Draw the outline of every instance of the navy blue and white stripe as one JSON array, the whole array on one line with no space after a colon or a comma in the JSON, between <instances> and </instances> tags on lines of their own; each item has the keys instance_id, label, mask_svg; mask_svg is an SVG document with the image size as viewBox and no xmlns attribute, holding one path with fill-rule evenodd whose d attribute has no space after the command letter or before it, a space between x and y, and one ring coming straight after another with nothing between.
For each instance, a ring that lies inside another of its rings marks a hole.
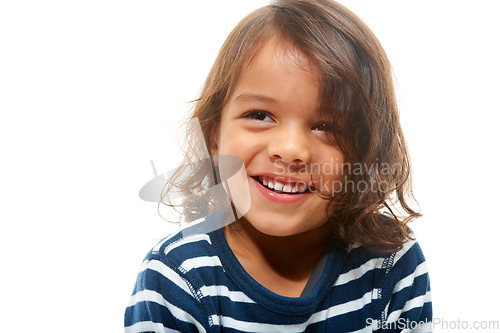
<instances>
[{"instance_id":1,"label":"navy blue and white stripe","mask_svg":"<svg viewBox=\"0 0 500 333\"><path fill-rule=\"evenodd\" d=\"M330 252L321 277L308 294L297 298L284 297L267 290L247 274L237 260L225 240L222 228L208 233L197 233L192 230L188 233L178 232L161 241L146 257L140 270L132 296L125 313L125 332L376 332L380 327L382 332L410 332L417 323L427 324L419 326L422 332L432 331L432 312L429 280L425 260L419 245L414 241L409 240L399 252L385 255L372 252L362 246L354 245L347 251Z\"/></svg>"}]
</instances>

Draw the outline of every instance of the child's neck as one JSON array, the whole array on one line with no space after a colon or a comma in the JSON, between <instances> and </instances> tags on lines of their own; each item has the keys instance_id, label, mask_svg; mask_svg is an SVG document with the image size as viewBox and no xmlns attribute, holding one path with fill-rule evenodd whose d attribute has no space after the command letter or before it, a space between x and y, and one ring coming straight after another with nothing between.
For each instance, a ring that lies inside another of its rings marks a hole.
<instances>
[{"instance_id":1,"label":"child's neck","mask_svg":"<svg viewBox=\"0 0 500 333\"><path fill-rule=\"evenodd\" d=\"M327 225L302 234L284 237L271 236L261 233L245 220L240 220L224 228L224 232L228 243L233 252L246 271L258 282L268 289L283 296L296 297L300 296L314 268L325 252L327 245Z\"/></svg>"}]
</instances>

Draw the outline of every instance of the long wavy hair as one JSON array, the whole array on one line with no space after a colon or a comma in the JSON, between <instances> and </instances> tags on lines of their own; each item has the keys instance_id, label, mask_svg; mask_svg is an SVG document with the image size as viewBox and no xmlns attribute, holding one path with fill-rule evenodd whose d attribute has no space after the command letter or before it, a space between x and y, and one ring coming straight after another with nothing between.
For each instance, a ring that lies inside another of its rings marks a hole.
<instances>
[{"instance_id":1,"label":"long wavy hair","mask_svg":"<svg viewBox=\"0 0 500 333\"><path fill-rule=\"evenodd\" d=\"M330 134L331 141L344 153L344 190L333 195L322 195L329 201L328 214L332 229L331 246L344 248L353 243L360 243L374 251L385 252L397 250L411 237L407 223L420 215L409 206L414 197L412 193L410 160L400 124L390 63L381 45L370 29L353 13L338 3L327 0L278 0L253 12L242 20L229 35L219 53L192 111L191 119L198 118L204 137L193 135L195 128L187 128L187 146L184 165L200 159L199 147L211 147L218 132L222 112L242 70L258 52L261 46L274 35L282 44L299 50L316 66L321 77L320 102L322 115L333 124ZM163 195L167 196L174 187L185 195L199 193L182 203L182 213L185 221L191 221L213 211L218 206L203 195L215 180L213 168L207 168L206 163L195 164L188 177L173 176L169 181ZM362 167L364 172L353 172L352 166ZM360 183L369 184L369 190L360 189Z\"/></svg>"}]
</instances>

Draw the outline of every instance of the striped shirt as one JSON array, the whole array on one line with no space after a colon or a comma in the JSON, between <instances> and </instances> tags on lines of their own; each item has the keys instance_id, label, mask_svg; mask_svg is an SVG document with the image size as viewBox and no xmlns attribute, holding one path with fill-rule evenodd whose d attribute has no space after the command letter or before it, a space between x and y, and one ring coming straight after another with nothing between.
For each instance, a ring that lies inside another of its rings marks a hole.
<instances>
[{"instance_id":1,"label":"striped shirt","mask_svg":"<svg viewBox=\"0 0 500 333\"><path fill-rule=\"evenodd\" d=\"M307 294L296 298L281 296L270 291L254 280L242 267L226 242L222 227L207 232L207 221L203 220L164 239L148 253L140 270L131 300L125 312L125 332L379 332L432 332L432 312L429 281L425 259L417 242L409 240L399 252L385 255L373 252L359 245L353 245L346 251L333 251L329 253L322 272Z\"/></svg>"}]
</instances>

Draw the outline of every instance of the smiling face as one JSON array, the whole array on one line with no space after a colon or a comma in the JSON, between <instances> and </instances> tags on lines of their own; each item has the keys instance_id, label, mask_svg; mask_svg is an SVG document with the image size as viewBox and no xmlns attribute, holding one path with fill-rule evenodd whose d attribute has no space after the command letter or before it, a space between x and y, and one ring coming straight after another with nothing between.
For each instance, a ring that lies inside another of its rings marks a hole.
<instances>
[{"instance_id":1,"label":"smiling face","mask_svg":"<svg viewBox=\"0 0 500 333\"><path fill-rule=\"evenodd\" d=\"M248 178L250 207L244 217L257 230L270 236L288 236L295 235L319 228L326 222L328 201L320 197L312 187L311 179L315 181L314 185L323 191L332 191L332 184L340 178L335 172L344 161L342 153L329 141L325 130L328 126L319 111L320 78L315 68L303 54L296 50L282 46L277 40L269 39L248 65L244 68L222 113L221 121L212 152L216 154L237 156L243 160ZM240 204L237 200L233 200L237 208Z\"/></svg>"}]
</instances>

